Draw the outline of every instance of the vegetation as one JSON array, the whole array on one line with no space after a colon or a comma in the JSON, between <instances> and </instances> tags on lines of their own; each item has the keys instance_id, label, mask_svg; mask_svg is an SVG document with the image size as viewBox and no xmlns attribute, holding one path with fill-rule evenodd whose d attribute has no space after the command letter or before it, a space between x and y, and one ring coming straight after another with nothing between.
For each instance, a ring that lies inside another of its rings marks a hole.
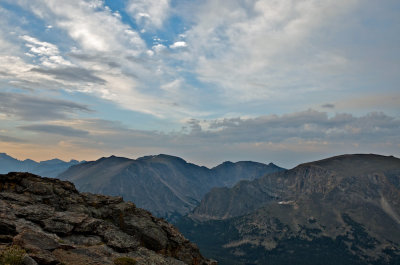
<instances>
[{"instance_id":1,"label":"vegetation","mask_svg":"<svg viewBox=\"0 0 400 265\"><path fill-rule=\"evenodd\" d=\"M117 265L134 265L138 262L134 259L129 257L121 257L114 259L114 264Z\"/></svg>"},{"instance_id":2,"label":"vegetation","mask_svg":"<svg viewBox=\"0 0 400 265\"><path fill-rule=\"evenodd\" d=\"M16 245L13 245L4 250L0 257L0 265L22 265L23 263L23 259L26 254L25 250Z\"/></svg>"}]
</instances>

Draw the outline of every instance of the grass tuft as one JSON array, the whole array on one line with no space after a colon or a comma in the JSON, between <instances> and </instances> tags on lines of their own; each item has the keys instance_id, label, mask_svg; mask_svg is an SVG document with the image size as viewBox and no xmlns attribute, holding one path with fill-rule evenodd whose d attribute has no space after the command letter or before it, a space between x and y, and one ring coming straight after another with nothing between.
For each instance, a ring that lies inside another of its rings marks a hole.
<instances>
[{"instance_id":1,"label":"grass tuft","mask_svg":"<svg viewBox=\"0 0 400 265\"><path fill-rule=\"evenodd\" d=\"M26 254L26 251L20 247L16 245L12 245L4 250L1 254L0 257L0 264L3 265L22 265L23 263L23 259Z\"/></svg>"},{"instance_id":2,"label":"grass tuft","mask_svg":"<svg viewBox=\"0 0 400 265\"><path fill-rule=\"evenodd\" d=\"M134 259L129 257L121 257L114 259L114 264L117 265L134 265L138 262Z\"/></svg>"}]
</instances>

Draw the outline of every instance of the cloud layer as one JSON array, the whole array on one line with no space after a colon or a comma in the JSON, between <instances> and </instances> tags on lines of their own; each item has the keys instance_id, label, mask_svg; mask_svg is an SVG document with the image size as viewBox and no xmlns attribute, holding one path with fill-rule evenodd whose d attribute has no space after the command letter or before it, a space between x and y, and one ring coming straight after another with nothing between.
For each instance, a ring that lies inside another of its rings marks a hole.
<instances>
[{"instance_id":1,"label":"cloud layer","mask_svg":"<svg viewBox=\"0 0 400 265\"><path fill-rule=\"evenodd\" d=\"M85 155L111 152L129 154L172 152L211 164L222 157L233 159L255 159L281 157L296 161L295 154L329 154L361 151L399 154L393 147L399 146L399 111L400 55L397 50L400 39L399 1L391 0L380 3L370 0L301 0L198 1L142 0L115 1L89 0L53 1L49 0L5 0L0 3L0 135L1 147L22 152L35 146L53 146L62 157L80 152ZM46 142L40 138L46 134Z\"/></svg>"},{"instance_id":2,"label":"cloud layer","mask_svg":"<svg viewBox=\"0 0 400 265\"><path fill-rule=\"evenodd\" d=\"M363 116L357 117L347 113L337 114L329 118L327 113L313 110L299 112L283 115L271 115L252 118L235 118L212 120L190 120L178 131L167 133L154 131L131 129L120 123L97 119L73 119L20 126L20 130L32 132L37 135L35 143L50 146L67 146L71 148L86 150L92 150L97 156L115 154L131 156L139 151L150 155L153 151L157 153L169 153L186 157L207 165L213 165L224 160L242 160L251 159L263 162L274 161L286 166L295 166L294 162L305 162L307 157L314 159L344 153L372 152L386 154L395 154L400 146L400 120L377 112L373 112ZM40 138L45 134L47 138Z\"/></svg>"}]
</instances>

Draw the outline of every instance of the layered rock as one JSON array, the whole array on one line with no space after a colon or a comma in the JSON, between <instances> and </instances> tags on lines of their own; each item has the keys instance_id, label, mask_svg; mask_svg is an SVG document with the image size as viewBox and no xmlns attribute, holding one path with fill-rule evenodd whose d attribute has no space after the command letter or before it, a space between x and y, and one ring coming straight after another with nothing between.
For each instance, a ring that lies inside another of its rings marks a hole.
<instances>
[{"instance_id":1,"label":"layered rock","mask_svg":"<svg viewBox=\"0 0 400 265\"><path fill-rule=\"evenodd\" d=\"M185 235L198 244L208 256L221 260L220 264L298 264L397 264L400 260L400 158L375 155L344 155L301 165L289 170L268 175L253 181L242 181L230 189L226 188L215 189L205 196L199 207L186 219L181 221L178 226Z\"/></svg>"},{"instance_id":2,"label":"layered rock","mask_svg":"<svg viewBox=\"0 0 400 265\"><path fill-rule=\"evenodd\" d=\"M156 218L146 211L136 207L132 202L124 202L121 197L115 197L78 192L72 183L53 179L43 178L27 173L10 173L6 175L0 175L0 243L3 247L8 244L18 245L26 250L33 263L42 264L112 264L117 257L129 257L137 261L137 264L211 264L211 262L203 258L197 247L186 239L171 225L162 219Z\"/></svg>"}]
</instances>

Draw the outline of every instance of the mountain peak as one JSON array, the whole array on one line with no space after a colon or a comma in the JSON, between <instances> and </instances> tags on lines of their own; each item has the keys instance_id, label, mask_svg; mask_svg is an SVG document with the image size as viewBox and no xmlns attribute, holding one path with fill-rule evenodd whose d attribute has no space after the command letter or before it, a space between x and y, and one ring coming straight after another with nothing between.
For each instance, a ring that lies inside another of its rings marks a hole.
<instances>
[{"instance_id":1,"label":"mountain peak","mask_svg":"<svg viewBox=\"0 0 400 265\"><path fill-rule=\"evenodd\" d=\"M323 255L325 260L332 260L332 264L398 264L400 253L400 159L394 157L371 154L355 154L338 156L299 165L292 169L267 175L252 181L243 181L230 188L216 188L204 196L199 206L178 226L181 232L197 243L206 255L217 253L212 257L225 262L220 264L297 264L303 261L307 264L319 265Z\"/></svg>"},{"instance_id":2,"label":"mountain peak","mask_svg":"<svg viewBox=\"0 0 400 265\"><path fill-rule=\"evenodd\" d=\"M5 153L0 153L0 159L12 159L16 160L16 159L12 157Z\"/></svg>"},{"instance_id":3,"label":"mountain peak","mask_svg":"<svg viewBox=\"0 0 400 265\"><path fill-rule=\"evenodd\" d=\"M387 156L375 154L345 154L307 163L301 164L297 166L298 168L310 166L314 166L321 167L326 169L335 171L345 175L350 174L354 171L358 172L362 171L366 172L374 168L378 168L382 167L395 169L399 167L400 159L393 156Z\"/></svg>"},{"instance_id":4,"label":"mountain peak","mask_svg":"<svg viewBox=\"0 0 400 265\"><path fill-rule=\"evenodd\" d=\"M137 161L152 160L158 159L165 160L174 161L182 163L188 163L185 160L179 157L171 155L165 154L159 154L157 155L151 155L140 157L136 159Z\"/></svg>"}]
</instances>

